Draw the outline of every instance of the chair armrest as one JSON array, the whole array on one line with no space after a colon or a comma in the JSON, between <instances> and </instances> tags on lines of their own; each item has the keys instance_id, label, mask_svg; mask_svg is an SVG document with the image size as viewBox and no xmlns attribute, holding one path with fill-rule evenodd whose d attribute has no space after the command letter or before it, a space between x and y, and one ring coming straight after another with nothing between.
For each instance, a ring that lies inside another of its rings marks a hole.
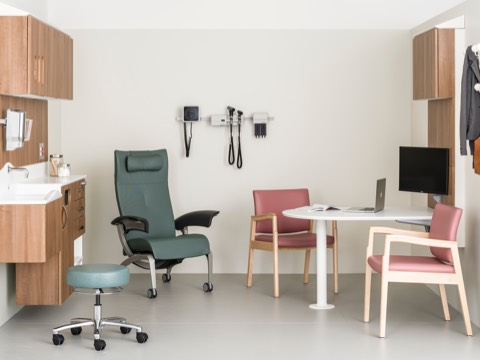
<instances>
[{"instance_id":1,"label":"chair armrest","mask_svg":"<svg viewBox=\"0 0 480 360\"><path fill-rule=\"evenodd\" d=\"M407 236L424 238L428 238L429 234L428 232L416 231L401 229L397 228L383 227L370 227L370 233L374 233L390 235L403 235Z\"/></svg>"},{"instance_id":2,"label":"chair armrest","mask_svg":"<svg viewBox=\"0 0 480 360\"><path fill-rule=\"evenodd\" d=\"M190 212L179 217L175 221L175 226L176 230L182 230L190 226L195 226L210 227L214 217L219 214L219 211L213 210L202 210L198 211Z\"/></svg>"},{"instance_id":3,"label":"chair armrest","mask_svg":"<svg viewBox=\"0 0 480 360\"><path fill-rule=\"evenodd\" d=\"M369 236L366 254L367 258L373 255L373 245L375 234L394 235L398 235L414 237L421 238L428 238L429 233L416 231L406 230L397 228L383 227L370 227Z\"/></svg>"},{"instance_id":4,"label":"chair armrest","mask_svg":"<svg viewBox=\"0 0 480 360\"><path fill-rule=\"evenodd\" d=\"M141 217L135 216L120 216L116 218L111 222L112 225L121 226L123 227L123 231L126 235L129 231L136 230L141 231L147 233L149 232L149 224L147 219Z\"/></svg>"},{"instance_id":5,"label":"chair armrest","mask_svg":"<svg viewBox=\"0 0 480 360\"><path fill-rule=\"evenodd\" d=\"M274 213L267 213L265 214L255 215L251 216L251 221L260 221L272 219L276 217L276 214Z\"/></svg>"},{"instance_id":6,"label":"chair armrest","mask_svg":"<svg viewBox=\"0 0 480 360\"><path fill-rule=\"evenodd\" d=\"M410 236L398 235L386 235L386 243L390 243L397 242L430 247L451 248L457 247L457 242L455 241L426 238L422 238Z\"/></svg>"}]
</instances>

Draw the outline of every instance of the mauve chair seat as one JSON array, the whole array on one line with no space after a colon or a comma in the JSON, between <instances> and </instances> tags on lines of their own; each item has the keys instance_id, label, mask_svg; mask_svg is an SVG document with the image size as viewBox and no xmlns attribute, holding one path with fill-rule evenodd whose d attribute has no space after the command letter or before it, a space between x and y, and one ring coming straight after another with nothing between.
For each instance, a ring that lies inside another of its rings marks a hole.
<instances>
[{"instance_id":1,"label":"mauve chair seat","mask_svg":"<svg viewBox=\"0 0 480 360\"><path fill-rule=\"evenodd\" d=\"M316 233L301 233L299 234L283 235L279 234L278 237L279 247L316 247ZM265 234L255 235L255 240L260 241L269 242L273 242L273 236ZM334 244L334 237L330 235L327 235L327 244Z\"/></svg>"},{"instance_id":2,"label":"mauve chair seat","mask_svg":"<svg viewBox=\"0 0 480 360\"><path fill-rule=\"evenodd\" d=\"M392 255L390 258L390 265L389 270L392 271L419 272L446 273L454 273L454 267L441 261L434 257L424 256L412 256ZM382 273L382 267L383 257L380 255L369 256L367 261L373 270L379 273Z\"/></svg>"}]
</instances>

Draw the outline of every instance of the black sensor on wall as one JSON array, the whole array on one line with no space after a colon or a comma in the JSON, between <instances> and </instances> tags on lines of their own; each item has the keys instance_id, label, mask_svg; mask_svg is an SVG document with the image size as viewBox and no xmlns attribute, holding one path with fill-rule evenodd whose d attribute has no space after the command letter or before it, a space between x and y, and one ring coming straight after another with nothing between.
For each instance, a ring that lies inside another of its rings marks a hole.
<instances>
[{"instance_id":1,"label":"black sensor on wall","mask_svg":"<svg viewBox=\"0 0 480 360\"><path fill-rule=\"evenodd\" d=\"M191 121L198 121L200 120L199 111L199 107L197 106L185 106L184 109L184 113L183 120L186 121L190 122Z\"/></svg>"}]
</instances>

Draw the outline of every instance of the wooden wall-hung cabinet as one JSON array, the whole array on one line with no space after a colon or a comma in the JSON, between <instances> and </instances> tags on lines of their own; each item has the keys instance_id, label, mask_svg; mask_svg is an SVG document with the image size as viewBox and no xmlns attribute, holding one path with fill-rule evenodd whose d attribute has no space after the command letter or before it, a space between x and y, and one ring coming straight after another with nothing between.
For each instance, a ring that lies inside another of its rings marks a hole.
<instances>
[{"instance_id":1,"label":"wooden wall-hung cabinet","mask_svg":"<svg viewBox=\"0 0 480 360\"><path fill-rule=\"evenodd\" d=\"M73 99L73 40L67 35L31 16L0 16L0 93L8 95L33 95L47 97L69 99Z\"/></svg>"},{"instance_id":2,"label":"wooden wall-hung cabinet","mask_svg":"<svg viewBox=\"0 0 480 360\"><path fill-rule=\"evenodd\" d=\"M428 100L428 147L436 147L449 148L450 152L449 165L449 195L442 195L441 203L455 205L455 84L455 29L440 29L434 28L428 31L418 35L413 40L413 100ZM430 194L428 200L428 206L433 208L436 203Z\"/></svg>"},{"instance_id":3,"label":"wooden wall-hung cabinet","mask_svg":"<svg viewBox=\"0 0 480 360\"><path fill-rule=\"evenodd\" d=\"M428 99L436 99L449 98L454 96L454 29L439 29L435 28L418 35L413 40L413 100Z\"/></svg>"}]
</instances>

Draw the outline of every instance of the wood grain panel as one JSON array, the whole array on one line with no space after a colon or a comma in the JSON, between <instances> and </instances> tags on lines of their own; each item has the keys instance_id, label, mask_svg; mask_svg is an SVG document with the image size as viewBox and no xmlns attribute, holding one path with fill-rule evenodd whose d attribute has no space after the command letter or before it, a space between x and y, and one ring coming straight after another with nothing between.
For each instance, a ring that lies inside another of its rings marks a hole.
<instances>
[{"instance_id":1,"label":"wood grain panel","mask_svg":"<svg viewBox=\"0 0 480 360\"><path fill-rule=\"evenodd\" d=\"M23 166L38 163L44 161L40 159L39 148L39 144L43 142L45 157L48 152L48 104L46 100L41 100L0 95L0 116L5 119L7 109L12 108L22 110L26 112L26 117L33 120L30 141L25 142L23 147L12 151L6 151L3 138L3 134L0 138L0 165L3 167L7 161L16 166ZM0 127L0 131L4 131L3 127Z\"/></svg>"},{"instance_id":2,"label":"wood grain panel","mask_svg":"<svg viewBox=\"0 0 480 360\"><path fill-rule=\"evenodd\" d=\"M424 33L417 35L413 40L413 100L450 98L454 96L454 29L438 29L434 28Z\"/></svg>"},{"instance_id":3,"label":"wood grain panel","mask_svg":"<svg viewBox=\"0 0 480 360\"><path fill-rule=\"evenodd\" d=\"M20 94L25 92L27 86L28 76L28 67L27 60L28 56L27 45L27 17L0 17L0 93L13 93Z\"/></svg>"},{"instance_id":4,"label":"wood grain panel","mask_svg":"<svg viewBox=\"0 0 480 360\"><path fill-rule=\"evenodd\" d=\"M60 295L59 291L60 279L60 274L59 270L61 253L59 252L52 256L44 263L25 263L16 265L16 303L19 305L49 305L60 304Z\"/></svg>"},{"instance_id":5,"label":"wood grain panel","mask_svg":"<svg viewBox=\"0 0 480 360\"><path fill-rule=\"evenodd\" d=\"M449 99L435 100L428 101L428 147L438 147L449 148L449 194L446 196L442 196L442 203L453 205L455 204L455 143L454 98ZM428 200L428 206L434 208L435 202L430 194Z\"/></svg>"},{"instance_id":6,"label":"wood grain panel","mask_svg":"<svg viewBox=\"0 0 480 360\"><path fill-rule=\"evenodd\" d=\"M453 98L455 95L455 55L454 57L455 49L455 29L438 29L438 36L437 40L438 46L437 54L438 68L438 91L437 98Z\"/></svg>"},{"instance_id":7,"label":"wood grain panel","mask_svg":"<svg viewBox=\"0 0 480 360\"><path fill-rule=\"evenodd\" d=\"M0 227L2 230L0 233L0 262L9 263L44 262L51 256L60 250L60 222L59 215L61 207L61 199L47 204L25 205L0 205Z\"/></svg>"}]
</instances>

